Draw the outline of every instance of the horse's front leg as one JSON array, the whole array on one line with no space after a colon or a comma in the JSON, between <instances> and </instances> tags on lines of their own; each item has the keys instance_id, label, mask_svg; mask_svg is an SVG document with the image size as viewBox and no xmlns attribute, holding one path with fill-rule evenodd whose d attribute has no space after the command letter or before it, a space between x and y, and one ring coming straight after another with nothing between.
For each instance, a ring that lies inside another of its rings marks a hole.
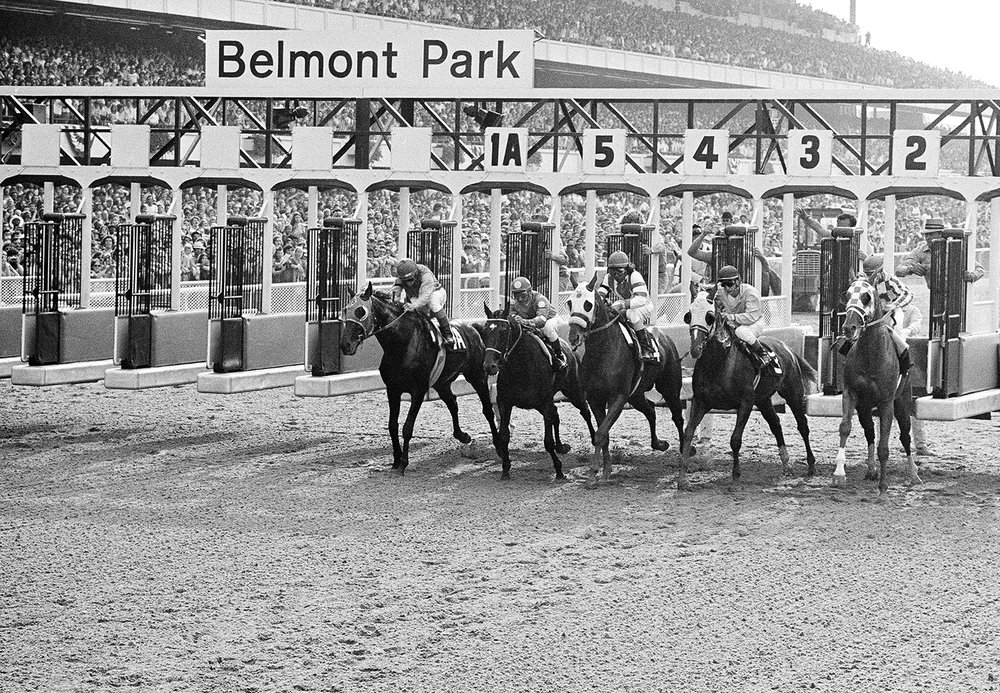
<instances>
[{"instance_id":1,"label":"horse's front leg","mask_svg":"<svg viewBox=\"0 0 1000 693\"><path fill-rule=\"evenodd\" d=\"M402 474L408 465L408 460L409 444L413 433L415 422L421 406L426 395L427 390L418 390L410 393L410 404L406 419L403 428L402 460L399 469L399 473Z\"/></svg>"},{"instance_id":2,"label":"horse's front leg","mask_svg":"<svg viewBox=\"0 0 1000 693\"><path fill-rule=\"evenodd\" d=\"M560 419L557 407L553 400L550 404L551 410L552 426L556 453L565 454L569 452L571 448L568 444L564 444L561 440L560 433Z\"/></svg>"},{"instance_id":3,"label":"horse's front leg","mask_svg":"<svg viewBox=\"0 0 1000 693\"><path fill-rule=\"evenodd\" d=\"M865 480L878 480L878 473L876 469L876 451L875 428L874 420L871 411L868 407L857 407L856 409L859 421L865 434L867 445L867 468Z\"/></svg>"},{"instance_id":4,"label":"horse's front leg","mask_svg":"<svg viewBox=\"0 0 1000 693\"><path fill-rule=\"evenodd\" d=\"M559 447L555 433L558 427L558 417L555 404L550 402L541 412L543 416L545 429L544 440L545 449L549 453L552 460L555 472L555 479L560 480L566 479L562 469L562 464L557 454Z\"/></svg>"},{"instance_id":5,"label":"horse's front leg","mask_svg":"<svg viewBox=\"0 0 1000 693\"><path fill-rule=\"evenodd\" d=\"M452 417L453 429L453 437L463 444L469 444L472 438L460 428L458 407L456 395L451 391L451 383L442 384L434 387L440 398L446 405Z\"/></svg>"},{"instance_id":6,"label":"horse's front leg","mask_svg":"<svg viewBox=\"0 0 1000 693\"><path fill-rule=\"evenodd\" d=\"M696 398L691 401L691 409L688 421L682 437L679 459L677 482L677 489L683 491L690 490L690 485L687 479L687 460L692 454L694 437L697 428L709 409L701 401Z\"/></svg>"},{"instance_id":7,"label":"horse's front leg","mask_svg":"<svg viewBox=\"0 0 1000 693\"><path fill-rule=\"evenodd\" d=\"M737 412L737 417L735 425L730 441L733 461L732 474L732 479L734 482L739 480L741 472L739 456L742 445L742 437L746 426L753 409L753 401L743 401Z\"/></svg>"},{"instance_id":8,"label":"horse's front leg","mask_svg":"<svg viewBox=\"0 0 1000 693\"><path fill-rule=\"evenodd\" d=\"M607 412L600 424L594 438L595 450L593 463L590 476L590 481L595 483L597 472L603 461L602 480L608 480L611 470L611 464L609 448L610 430L619 417L627 400L627 395L620 393L613 398L608 407Z\"/></svg>"},{"instance_id":9,"label":"horse's front leg","mask_svg":"<svg viewBox=\"0 0 1000 693\"><path fill-rule=\"evenodd\" d=\"M887 464L889 456L889 442L894 414L894 403L891 401L880 411L879 438L877 452L878 452L879 468L879 488L880 498L886 495L888 483L887 478Z\"/></svg>"},{"instance_id":10,"label":"horse's front leg","mask_svg":"<svg viewBox=\"0 0 1000 693\"><path fill-rule=\"evenodd\" d=\"M842 420L839 427L840 439L835 468L832 479L833 486L846 486L846 442L851 434L853 413L855 407L853 393L845 388L842 395Z\"/></svg>"},{"instance_id":11,"label":"horse's front leg","mask_svg":"<svg viewBox=\"0 0 1000 693\"><path fill-rule=\"evenodd\" d=\"M669 449L669 443L666 441L661 441L656 434L656 418L655 409L650 401L641 392L633 396L629 401L632 407L644 415L647 420L650 430L651 446L652 450L665 451Z\"/></svg>"},{"instance_id":12,"label":"horse's front leg","mask_svg":"<svg viewBox=\"0 0 1000 693\"><path fill-rule=\"evenodd\" d=\"M496 436L497 446L497 452L500 458L502 466L501 480L507 480L510 476L510 470L511 464L510 460L509 445L511 436L510 431L510 421L513 407L510 403L504 400L497 400L500 421L500 425Z\"/></svg>"},{"instance_id":13,"label":"horse's front leg","mask_svg":"<svg viewBox=\"0 0 1000 693\"><path fill-rule=\"evenodd\" d=\"M389 429L393 451L393 459L392 470L400 470L403 454L399 439L399 417L401 402L401 391L393 389L387 389L387 396L389 404Z\"/></svg>"},{"instance_id":14,"label":"horse's front leg","mask_svg":"<svg viewBox=\"0 0 1000 693\"><path fill-rule=\"evenodd\" d=\"M766 422L767 422L778 447L779 457L782 467L782 474L786 476L791 474L791 467L789 461L789 455L784 438L779 416L775 410L770 397L764 397L757 404L759 410Z\"/></svg>"}]
</instances>

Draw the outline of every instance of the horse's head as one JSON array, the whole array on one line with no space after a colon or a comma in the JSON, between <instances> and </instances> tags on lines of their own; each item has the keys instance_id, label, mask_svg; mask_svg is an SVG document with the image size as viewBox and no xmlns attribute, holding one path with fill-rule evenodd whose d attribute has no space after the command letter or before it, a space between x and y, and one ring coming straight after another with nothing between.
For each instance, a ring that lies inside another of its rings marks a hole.
<instances>
[{"instance_id":1,"label":"horse's head","mask_svg":"<svg viewBox=\"0 0 1000 693\"><path fill-rule=\"evenodd\" d=\"M689 326L691 345L690 349L692 357L696 359L700 357L703 348L708 337L712 333L715 322L715 311L714 306L706 291L702 290L696 296L684 316L684 320Z\"/></svg>"},{"instance_id":2,"label":"horse's head","mask_svg":"<svg viewBox=\"0 0 1000 693\"><path fill-rule=\"evenodd\" d=\"M484 327L480 330L485 348L484 368L488 376L493 376L497 374L510 348L515 325L509 318L506 310L491 311L489 307L484 303L487 321Z\"/></svg>"},{"instance_id":3,"label":"horse's head","mask_svg":"<svg viewBox=\"0 0 1000 693\"><path fill-rule=\"evenodd\" d=\"M602 315L607 313L607 307L603 299L595 290L597 283L596 273L589 283L580 283L571 294L567 302L570 314L569 323L569 342L574 349L578 347L589 330L597 325Z\"/></svg>"},{"instance_id":4,"label":"horse's head","mask_svg":"<svg viewBox=\"0 0 1000 693\"><path fill-rule=\"evenodd\" d=\"M843 331L845 337L851 341L856 341L859 337L866 324L881 317L880 303L875 288L864 276L858 278L851 284L846 293L846 316Z\"/></svg>"},{"instance_id":5,"label":"horse's head","mask_svg":"<svg viewBox=\"0 0 1000 693\"><path fill-rule=\"evenodd\" d=\"M370 281L365 290L359 294L352 294L349 302L342 312L343 325L339 344L341 352L346 355L353 355L365 339L375 331L372 301L372 285Z\"/></svg>"}]
</instances>

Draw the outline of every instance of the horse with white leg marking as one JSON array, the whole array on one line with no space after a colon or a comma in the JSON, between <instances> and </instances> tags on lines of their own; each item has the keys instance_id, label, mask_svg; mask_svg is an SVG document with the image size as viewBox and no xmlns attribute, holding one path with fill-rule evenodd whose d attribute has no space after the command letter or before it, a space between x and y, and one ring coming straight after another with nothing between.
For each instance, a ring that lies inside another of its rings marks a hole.
<instances>
[{"instance_id":1,"label":"horse with white leg marking","mask_svg":"<svg viewBox=\"0 0 1000 693\"><path fill-rule=\"evenodd\" d=\"M845 338L852 344L844 362L844 388L842 398L842 420L840 426L840 441L832 485L842 486L846 484L846 442L851 432L853 414L856 410L868 444L868 452L866 480L878 479L880 496L884 496L887 489L886 467L889 454L889 441L893 417L898 422L901 442L906 453L909 481L912 485L922 483L911 451L910 418L913 403L909 370L901 375L898 355L886 320L891 314L885 313L876 289L863 277L859 277L847 291L847 316L843 328ZM876 449L873 410L877 412L880 420L877 450L879 469L875 470Z\"/></svg>"}]
</instances>

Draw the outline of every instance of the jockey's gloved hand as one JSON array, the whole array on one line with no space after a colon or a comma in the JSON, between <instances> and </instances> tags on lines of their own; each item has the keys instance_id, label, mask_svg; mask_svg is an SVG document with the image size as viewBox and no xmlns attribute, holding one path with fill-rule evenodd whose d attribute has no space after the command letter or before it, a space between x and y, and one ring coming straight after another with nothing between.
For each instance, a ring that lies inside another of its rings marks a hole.
<instances>
[{"instance_id":1,"label":"jockey's gloved hand","mask_svg":"<svg viewBox=\"0 0 1000 693\"><path fill-rule=\"evenodd\" d=\"M403 306L403 310L406 311L411 311L415 310L415 307L411 304L406 302Z\"/></svg>"},{"instance_id":2,"label":"jockey's gloved hand","mask_svg":"<svg viewBox=\"0 0 1000 693\"><path fill-rule=\"evenodd\" d=\"M617 311L621 311L625 309L625 302L621 300L617 300L611 304L611 308Z\"/></svg>"}]
</instances>

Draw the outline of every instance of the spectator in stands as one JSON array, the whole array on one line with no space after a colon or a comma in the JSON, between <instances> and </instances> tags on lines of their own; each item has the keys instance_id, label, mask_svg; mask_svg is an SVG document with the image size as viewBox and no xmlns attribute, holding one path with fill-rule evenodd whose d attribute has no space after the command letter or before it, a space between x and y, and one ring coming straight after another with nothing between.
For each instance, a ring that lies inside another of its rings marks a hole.
<instances>
[{"instance_id":1,"label":"spectator in stands","mask_svg":"<svg viewBox=\"0 0 1000 693\"><path fill-rule=\"evenodd\" d=\"M3 249L3 256L4 260L1 269L0 276L21 276L23 273L20 263L20 252L13 246L7 243Z\"/></svg>"}]
</instances>

